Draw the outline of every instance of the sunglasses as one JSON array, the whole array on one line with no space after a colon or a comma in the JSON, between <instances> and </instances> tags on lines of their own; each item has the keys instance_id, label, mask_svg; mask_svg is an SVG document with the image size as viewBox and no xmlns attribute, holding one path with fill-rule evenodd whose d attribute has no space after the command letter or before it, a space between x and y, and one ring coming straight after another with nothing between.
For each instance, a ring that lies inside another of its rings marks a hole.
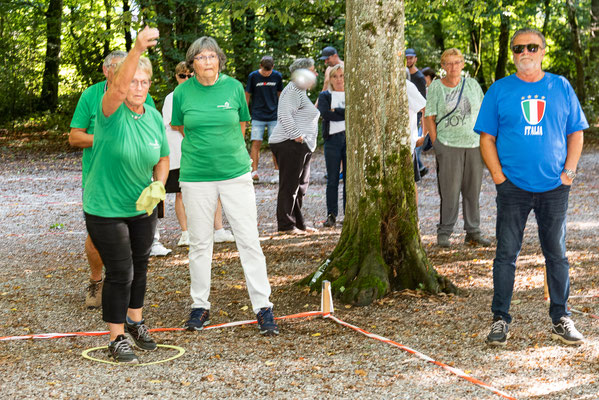
<instances>
[{"instance_id":1,"label":"sunglasses","mask_svg":"<svg viewBox=\"0 0 599 400\"><path fill-rule=\"evenodd\" d=\"M181 79L187 79L192 77L194 75L190 74L178 74L177 76Z\"/></svg>"},{"instance_id":2,"label":"sunglasses","mask_svg":"<svg viewBox=\"0 0 599 400\"><path fill-rule=\"evenodd\" d=\"M520 44L518 45L514 45L512 46L512 50L514 54L519 54L523 53L525 48L527 49L529 53L535 53L542 47L538 44Z\"/></svg>"}]
</instances>

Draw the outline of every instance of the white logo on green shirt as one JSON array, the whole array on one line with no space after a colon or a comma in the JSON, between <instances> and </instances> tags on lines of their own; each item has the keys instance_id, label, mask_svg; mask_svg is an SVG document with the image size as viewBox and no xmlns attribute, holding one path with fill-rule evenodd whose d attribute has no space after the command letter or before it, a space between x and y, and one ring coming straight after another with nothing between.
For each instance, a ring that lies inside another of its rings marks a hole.
<instances>
[{"instance_id":1,"label":"white logo on green shirt","mask_svg":"<svg viewBox=\"0 0 599 400\"><path fill-rule=\"evenodd\" d=\"M227 101L223 104L225 105L218 105L217 108L231 109L233 107L231 107L229 102Z\"/></svg>"}]
</instances>

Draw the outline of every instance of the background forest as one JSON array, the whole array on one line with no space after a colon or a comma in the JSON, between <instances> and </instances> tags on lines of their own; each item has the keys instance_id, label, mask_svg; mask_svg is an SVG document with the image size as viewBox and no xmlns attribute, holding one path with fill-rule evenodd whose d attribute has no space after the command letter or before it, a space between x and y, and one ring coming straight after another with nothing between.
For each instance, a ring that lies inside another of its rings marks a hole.
<instances>
[{"instance_id":1,"label":"background forest","mask_svg":"<svg viewBox=\"0 0 599 400\"><path fill-rule=\"evenodd\" d=\"M153 84L150 91L160 108L163 99L175 86L173 67L183 58L191 42L204 34L215 37L228 56L225 72L245 83L249 72L258 68L259 59L266 54L274 55L276 68L288 77L288 65L297 57L318 57L322 48L331 45L337 48L343 58L345 15L345 0L227 0L0 0L0 127L5 135L27 132L41 132L61 135L68 131L69 122L80 94L87 86L104 79L101 70L102 59L112 50L128 50L141 26L148 24L159 28L161 35L160 43L150 54L154 68ZM548 48L544 64L545 70L566 76L575 88L590 121L596 122L599 109L597 94L599 87L599 0L487 0L431 0L405 1L406 25L406 46L417 49L419 68L429 66L439 71L439 56L448 47L459 47L467 57L466 72L478 79L484 91L497 79L515 71L507 45L511 34L520 27L534 26L547 36Z\"/></svg>"}]
</instances>

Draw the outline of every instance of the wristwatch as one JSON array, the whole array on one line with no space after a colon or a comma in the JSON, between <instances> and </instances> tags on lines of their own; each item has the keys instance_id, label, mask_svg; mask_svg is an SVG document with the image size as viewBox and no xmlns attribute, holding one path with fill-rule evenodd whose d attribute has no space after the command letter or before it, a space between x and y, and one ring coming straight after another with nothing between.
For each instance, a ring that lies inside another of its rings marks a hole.
<instances>
[{"instance_id":1,"label":"wristwatch","mask_svg":"<svg viewBox=\"0 0 599 400\"><path fill-rule=\"evenodd\" d=\"M573 180L576 176L576 172L572 170L563 168L565 169L562 171L566 174L569 179Z\"/></svg>"}]
</instances>

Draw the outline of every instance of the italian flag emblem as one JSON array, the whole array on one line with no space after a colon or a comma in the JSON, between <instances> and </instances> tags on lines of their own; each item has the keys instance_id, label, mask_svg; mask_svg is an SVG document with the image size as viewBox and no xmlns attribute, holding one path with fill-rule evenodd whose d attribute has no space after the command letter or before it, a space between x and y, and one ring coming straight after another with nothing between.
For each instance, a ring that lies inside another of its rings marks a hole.
<instances>
[{"instance_id":1,"label":"italian flag emblem","mask_svg":"<svg viewBox=\"0 0 599 400\"><path fill-rule=\"evenodd\" d=\"M523 114L526 120L529 124L534 125L538 124L543 118L545 112L546 104L545 100L539 99L528 99L521 102Z\"/></svg>"}]
</instances>

